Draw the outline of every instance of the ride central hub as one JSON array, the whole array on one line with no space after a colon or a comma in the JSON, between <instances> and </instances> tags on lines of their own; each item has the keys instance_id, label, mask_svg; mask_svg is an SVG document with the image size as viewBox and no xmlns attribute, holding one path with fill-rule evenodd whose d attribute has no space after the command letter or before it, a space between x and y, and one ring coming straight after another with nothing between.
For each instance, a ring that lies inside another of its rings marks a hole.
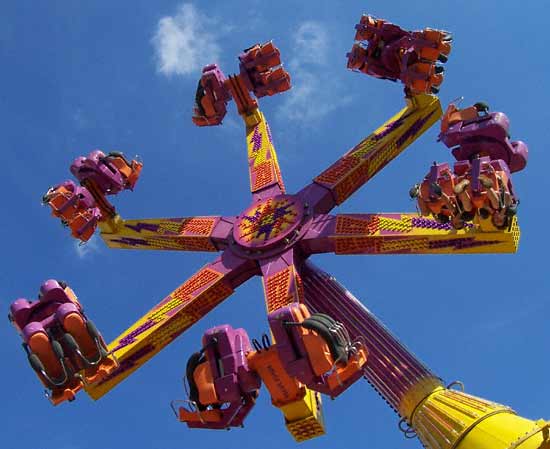
<instances>
[{"instance_id":1,"label":"ride central hub","mask_svg":"<svg viewBox=\"0 0 550 449\"><path fill-rule=\"evenodd\" d=\"M279 195L252 205L240 215L234 226L233 233L234 240L238 245L250 250L262 250L272 248L278 244L285 245L294 235L299 233L299 229L304 218L304 206L297 197L289 195Z\"/></svg>"}]
</instances>

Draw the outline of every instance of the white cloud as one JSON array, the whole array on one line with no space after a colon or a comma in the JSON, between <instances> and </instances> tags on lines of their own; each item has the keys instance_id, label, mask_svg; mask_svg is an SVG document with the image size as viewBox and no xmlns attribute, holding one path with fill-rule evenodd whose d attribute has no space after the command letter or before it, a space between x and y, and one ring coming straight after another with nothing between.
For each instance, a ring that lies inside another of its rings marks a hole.
<instances>
[{"instance_id":1,"label":"white cloud","mask_svg":"<svg viewBox=\"0 0 550 449\"><path fill-rule=\"evenodd\" d=\"M310 21L305 21L299 27L294 38L294 51L300 58L300 63L307 63L319 65L325 64L326 62L328 47L328 36L326 31L322 25L316 22Z\"/></svg>"},{"instance_id":2,"label":"white cloud","mask_svg":"<svg viewBox=\"0 0 550 449\"><path fill-rule=\"evenodd\" d=\"M293 87L287 94L285 101L279 110L279 114L289 120L301 122L305 124L319 121L334 110L351 102L351 96L343 94L334 74L330 71L330 67L328 63L329 43L328 33L323 25L317 22L307 21L301 24L294 35L293 52L288 65Z\"/></svg>"},{"instance_id":3,"label":"white cloud","mask_svg":"<svg viewBox=\"0 0 550 449\"><path fill-rule=\"evenodd\" d=\"M98 245L96 236L94 234L87 243L77 242L79 241L74 242L74 247L77 254L80 259L83 259L90 256L92 254L101 251Z\"/></svg>"},{"instance_id":4,"label":"white cloud","mask_svg":"<svg viewBox=\"0 0 550 449\"><path fill-rule=\"evenodd\" d=\"M157 70L166 76L177 75L197 74L204 65L217 61L222 52L215 36L208 30L217 22L205 16L193 5L189 3L183 3L174 16L166 16L159 20L157 30L153 39L157 60Z\"/></svg>"},{"instance_id":5,"label":"white cloud","mask_svg":"<svg viewBox=\"0 0 550 449\"><path fill-rule=\"evenodd\" d=\"M318 121L336 109L347 104L351 101L351 96L340 95L335 87L335 82L324 74L318 74L304 69L294 70L292 77L293 87L279 111L282 114L289 120L309 123Z\"/></svg>"}]
</instances>

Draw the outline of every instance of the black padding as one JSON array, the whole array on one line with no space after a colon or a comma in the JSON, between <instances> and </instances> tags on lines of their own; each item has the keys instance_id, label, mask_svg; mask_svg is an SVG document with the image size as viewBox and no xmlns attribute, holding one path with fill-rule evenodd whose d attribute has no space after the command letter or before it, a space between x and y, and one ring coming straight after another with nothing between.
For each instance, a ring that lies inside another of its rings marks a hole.
<instances>
[{"instance_id":1,"label":"black padding","mask_svg":"<svg viewBox=\"0 0 550 449\"><path fill-rule=\"evenodd\" d=\"M64 339L65 344L69 347L71 351L76 352L80 350L80 348L74 337L70 334L69 333L65 333L63 337Z\"/></svg>"},{"instance_id":2,"label":"black padding","mask_svg":"<svg viewBox=\"0 0 550 449\"><path fill-rule=\"evenodd\" d=\"M301 323L304 328L315 331L327 344L331 353L331 355L335 362L340 362L347 363L348 359L348 355L347 348L348 342L343 341L341 337L330 330L332 328L338 324L333 318L325 314L313 314Z\"/></svg>"},{"instance_id":3,"label":"black padding","mask_svg":"<svg viewBox=\"0 0 550 449\"><path fill-rule=\"evenodd\" d=\"M312 315L307 319L304 322L307 320L319 322L325 326L329 329L334 326L337 324L336 323L333 319L328 316L324 314L318 313Z\"/></svg>"},{"instance_id":4,"label":"black padding","mask_svg":"<svg viewBox=\"0 0 550 449\"><path fill-rule=\"evenodd\" d=\"M41 375L40 377L46 381L50 389L54 389L60 385L56 385L56 381L52 380L47 373L44 365L37 354L30 352L28 355L28 360L31 366L37 373Z\"/></svg>"},{"instance_id":5,"label":"black padding","mask_svg":"<svg viewBox=\"0 0 550 449\"><path fill-rule=\"evenodd\" d=\"M52 349L57 358L61 360L65 357L63 349L61 345L58 341L54 340L51 343Z\"/></svg>"},{"instance_id":6,"label":"black padding","mask_svg":"<svg viewBox=\"0 0 550 449\"><path fill-rule=\"evenodd\" d=\"M45 372L45 368L43 364L37 354L31 352L28 356L28 359L31 366L36 372L41 373L42 371Z\"/></svg>"},{"instance_id":7,"label":"black padding","mask_svg":"<svg viewBox=\"0 0 550 449\"><path fill-rule=\"evenodd\" d=\"M124 160L125 163L129 166L131 166L131 164L122 152L116 151L112 151L107 154L107 158L112 157L119 157Z\"/></svg>"},{"instance_id":8,"label":"black padding","mask_svg":"<svg viewBox=\"0 0 550 449\"><path fill-rule=\"evenodd\" d=\"M201 115L205 116L206 114L201 102L202 99L205 95L205 91L201 83L201 80L199 80L195 96L195 103L196 107L200 113Z\"/></svg>"},{"instance_id":9,"label":"black padding","mask_svg":"<svg viewBox=\"0 0 550 449\"><path fill-rule=\"evenodd\" d=\"M202 411L208 408L199 401L199 393L198 388L194 379L194 372L197 367L202 363L206 362L205 356L203 352L194 352L190 357L187 363L186 370L186 376L189 386L189 399L197 404L197 408Z\"/></svg>"},{"instance_id":10,"label":"black padding","mask_svg":"<svg viewBox=\"0 0 550 449\"><path fill-rule=\"evenodd\" d=\"M95 325L91 320L87 319L86 324L87 329L90 336L95 340L99 347L100 354L99 354L101 358L107 357L109 353L107 348L100 334Z\"/></svg>"},{"instance_id":11,"label":"black padding","mask_svg":"<svg viewBox=\"0 0 550 449\"><path fill-rule=\"evenodd\" d=\"M317 312L313 314L312 313L311 317L321 317L328 321L332 323L336 323L336 320L331 316L327 314L321 312Z\"/></svg>"},{"instance_id":12,"label":"black padding","mask_svg":"<svg viewBox=\"0 0 550 449\"><path fill-rule=\"evenodd\" d=\"M477 110L479 112L489 113L490 108L488 104L484 102L478 102L474 104L474 106Z\"/></svg>"},{"instance_id":13,"label":"black padding","mask_svg":"<svg viewBox=\"0 0 550 449\"><path fill-rule=\"evenodd\" d=\"M270 339L268 335L264 333L262 336L262 341L263 349L267 350L270 348L271 344L271 343Z\"/></svg>"},{"instance_id":14,"label":"black padding","mask_svg":"<svg viewBox=\"0 0 550 449\"><path fill-rule=\"evenodd\" d=\"M307 318L310 320L321 322L323 324L329 329L336 326L338 324L337 323L334 319L329 316L325 314L320 313L316 313Z\"/></svg>"},{"instance_id":15,"label":"black padding","mask_svg":"<svg viewBox=\"0 0 550 449\"><path fill-rule=\"evenodd\" d=\"M100 334L99 333L95 325L92 321L88 319L86 322L87 331L93 339L96 339L101 340Z\"/></svg>"},{"instance_id":16,"label":"black padding","mask_svg":"<svg viewBox=\"0 0 550 449\"><path fill-rule=\"evenodd\" d=\"M257 352L261 352L262 351L262 347L259 342L256 338L253 338L252 340L252 344L254 348Z\"/></svg>"}]
</instances>

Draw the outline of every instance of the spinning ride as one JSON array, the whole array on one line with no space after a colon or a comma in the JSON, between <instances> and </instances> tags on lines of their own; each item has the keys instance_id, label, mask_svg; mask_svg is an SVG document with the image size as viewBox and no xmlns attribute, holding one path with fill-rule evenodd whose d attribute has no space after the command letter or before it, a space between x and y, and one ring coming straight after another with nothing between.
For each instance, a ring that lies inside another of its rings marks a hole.
<instances>
[{"instance_id":1,"label":"spinning ride","mask_svg":"<svg viewBox=\"0 0 550 449\"><path fill-rule=\"evenodd\" d=\"M524 168L527 160L527 145L510 141L507 116L491 112L481 103L462 110L451 104L443 117L440 137L458 161L453 166L435 163L423 181L411 189L411 196L417 199L420 213L330 214L439 119L443 113L437 96L452 42L449 33L431 29L411 33L383 20L364 15L356 28L356 41L348 57L348 67L362 73L405 83L405 107L295 194L286 193L269 126L255 99L289 90L290 78L282 66L278 49L271 42L251 47L239 56L239 74L226 77L216 65L205 66L198 86L193 121L200 126L221 125L228 101L234 100L245 125L252 202L240 215L124 220L105 197L135 187L142 163L127 160L119 153L92 152L87 158L78 158L71 168L81 185L68 181L50 189L43 199L79 239L86 242L97 227L110 248L221 252L220 256L193 275L105 348L99 335L80 312L66 285L48 280L73 301L78 324L73 331L96 342L80 361L106 367L90 374L88 365L74 361L81 351L60 311L67 301L63 299L33 315L18 309L33 309L33 303L15 301L10 315L35 355L31 364L58 404L82 387L94 399L100 398L235 291L238 286L255 275L262 276L271 336L251 340L245 330L223 325L207 330L200 350L190 357L186 373L190 397L183 405L173 404L177 417L191 427L224 428L241 425L253 406L262 381L285 418L286 427L298 442L324 434L320 393L335 397L364 376L401 417L400 426L407 436L417 436L429 448L540 448L550 444L548 423L520 418L509 408L445 387L440 379L410 353L350 292L309 260L313 254L441 254L515 252L518 244L517 199L510 174ZM73 365L63 378L50 372L72 361ZM32 344L35 333L41 344Z\"/></svg>"}]
</instances>

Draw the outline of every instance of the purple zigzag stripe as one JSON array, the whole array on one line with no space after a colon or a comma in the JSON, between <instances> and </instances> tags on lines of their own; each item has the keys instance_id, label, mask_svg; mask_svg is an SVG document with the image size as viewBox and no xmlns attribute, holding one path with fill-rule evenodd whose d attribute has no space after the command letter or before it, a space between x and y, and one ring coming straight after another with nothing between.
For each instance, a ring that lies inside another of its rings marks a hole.
<instances>
[{"instance_id":1,"label":"purple zigzag stripe","mask_svg":"<svg viewBox=\"0 0 550 449\"><path fill-rule=\"evenodd\" d=\"M112 351L116 351L136 341L136 337L152 327L156 324L153 320L149 320L141 325L130 333L119 340L119 344Z\"/></svg>"},{"instance_id":2,"label":"purple zigzag stripe","mask_svg":"<svg viewBox=\"0 0 550 449\"><path fill-rule=\"evenodd\" d=\"M254 214L255 215L247 215L243 217L243 221L245 220L251 223L255 223L259 220L261 215L261 211L260 210L256 210Z\"/></svg>"},{"instance_id":3,"label":"purple zigzag stripe","mask_svg":"<svg viewBox=\"0 0 550 449\"><path fill-rule=\"evenodd\" d=\"M101 385L107 382L117 376L123 373L132 369L136 365L139 360L155 349L155 345L149 344L144 347L140 349L120 363L119 367L108 376L99 382L97 385Z\"/></svg>"},{"instance_id":4,"label":"purple zigzag stripe","mask_svg":"<svg viewBox=\"0 0 550 449\"><path fill-rule=\"evenodd\" d=\"M110 241L113 242L133 246L141 245L148 246L150 245L148 241L143 239L127 237L122 237L119 239L114 239Z\"/></svg>"},{"instance_id":5,"label":"purple zigzag stripe","mask_svg":"<svg viewBox=\"0 0 550 449\"><path fill-rule=\"evenodd\" d=\"M418 217L412 218L412 226L418 228L436 229L443 230L451 230L452 228L451 223L440 223L434 220Z\"/></svg>"},{"instance_id":6,"label":"purple zigzag stripe","mask_svg":"<svg viewBox=\"0 0 550 449\"><path fill-rule=\"evenodd\" d=\"M376 141L380 140L388 135L403 124L406 119L413 113L409 112L398 119L386 125L384 129L379 134L375 134L372 138Z\"/></svg>"},{"instance_id":7,"label":"purple zigzag stripe","mask_svg":"<svg viewBox=\"0 0 550 449\"><path fill-rule=\"evenodd\" d=\"M468 238L450 239L446 240L430 241L428 243L430 249L449 248L449 247L458 250L476 247L497 244L502 242L498 240L491 240L479 241L470 237Z\"/></svg>"},{"instance_id":8,"label":"purple zigzag stripe","mask_svg":"<svg viewBox=\"0 0 550 449\"><path fill-rule=\"evenodd\" d=\"M453 230L451 223L440 223L435 220L421 217L414 217L412 220L412 226L418 228L434 229L443 230ZM473 223L465 223L465 228L473 228Z\"/></svg>"},{"instance_id":9,"label":"purple zigzag stripe","mask_svg":"<svg viewBox=\"0 0 550 449\"><path fill-rule=\"evenodd\" d=\"M146 230L154 232L158 231L160 224L157 224L145 223L140 222L135 225L125 224L126 227L131 229L139 233L142 230Z\"/></svg>"},{"instance_id":10,"label":"purple zigzag stripe","mask_svg":"<svg viewBox=\"0 0 550 449\"><path fill-rule=\"evenodd\" d=\"M262 134L259 130L259 125L257 125L254 129L254 130L253 134L251 138L251 143L253 143L253 147L252 149L254 152L259 150L261 148L262 140Z\"/></svg>"},{"instance_id":11,"label":"purple zigzag stripe","mask_svg":"<svg viewBox=\"0 0 550 449\"><path fill-rule=\"evenodd\" d=\"M417 120L411 127L407 129L403 135L396 141L396 147L400 147L410 138L415 136L422 128L430 118L436 111L432 111L426 116Z\"/></svg>"}]
</instances>

